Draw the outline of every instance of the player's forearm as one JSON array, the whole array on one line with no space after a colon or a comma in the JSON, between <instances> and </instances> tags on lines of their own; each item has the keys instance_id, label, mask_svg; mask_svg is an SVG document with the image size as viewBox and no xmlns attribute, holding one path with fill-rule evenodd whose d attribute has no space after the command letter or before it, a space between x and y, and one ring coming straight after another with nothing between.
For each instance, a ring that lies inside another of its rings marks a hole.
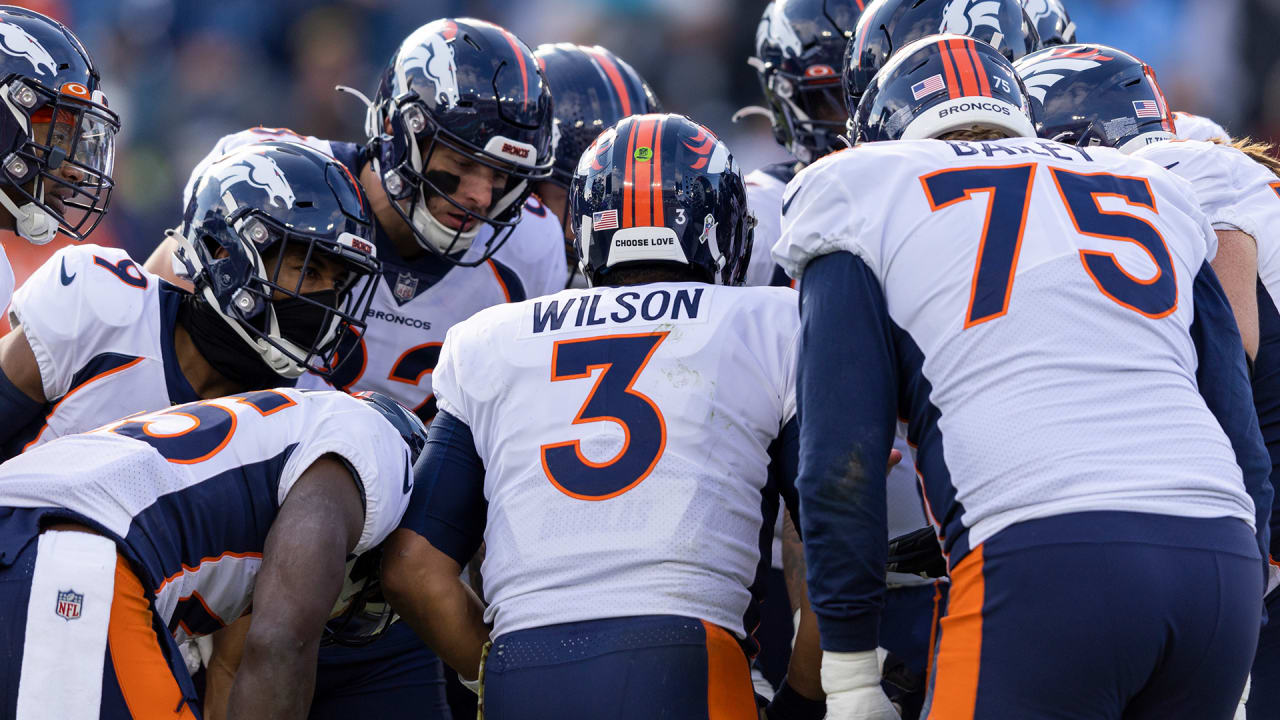
<instances>
[{"instance_id":1,"label":"player's forearm","mask_svg":"<svg viewBox=\"0 0 1280 720\"><path fill-rule=\"evenodd\" d=\"M276 633L277 637L263 638L268 633L258 630L251 630L243 659L232 688L226 717L230 720L300 720L307 717L313 696L319 642L318 637L304 639L299 636L288 637L283 633Z\"/></svg>"},{"instance_id":2,"label":"player's forearm","mask_svg":"<svg viewBox=\"0 0 1280 720\"><path fill-rule=\"evenodd\" d=\"M250 628L251 616L246 615L213 635L213 650L206 667L203 713L204 720L226 720L231 692L237 671L242 659L246 637Z\"/></svg>"},{"instance_id":3,"label":"player's forearm","mask_svg":"<svg viewBox=\"0 0 1280 720\"><path fill-rule=\"evenodd\" d=\"M456 575L451 577L437 575L425 579L416 591L406 596L389 596L393 606L424 642L434 650L443 660L466 680L476 680L484 644L489 640L489 630L483 621L484 607L473 591Z\"/></svg>"},{"instance_id":4,"label":"player's forearm","mask_svg":"<svg viewBox=\"0 0 1280 720\"><path fill-rule=\"evenodd\" d=\"M1238 230L1220 230L1216 233L1218 237L1218 252L1211 264L1226 295L1233 312L1246 354L1251 359L1256 357L1260 340L1260 332L1256 292L1257 284L1257 250L1254 238Z\"/></svg>"}]
</instances>

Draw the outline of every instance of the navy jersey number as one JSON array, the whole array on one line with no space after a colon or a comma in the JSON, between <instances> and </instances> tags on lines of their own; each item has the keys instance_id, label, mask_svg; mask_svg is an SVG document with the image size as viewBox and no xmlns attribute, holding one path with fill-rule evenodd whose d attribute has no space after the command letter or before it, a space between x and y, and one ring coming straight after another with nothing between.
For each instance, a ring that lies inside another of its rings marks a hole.
<instances>
[{"instance_id":1,"label":"navy jersey number","mask_svg":"<svg viewBox=\"0 0 1280 720\"><path fill-rule=\"evenodd\" d=\"M1080 250L1081 261L1100 291L1115 302L1150 318L1162 318L1173 312L1177 306L1176 274L1168 248L1158 230L1144 219L1123 212L1102 210L1098 202L1099 197L1118 197L1128 204L1156 211L1154 196L1146 178L1120 176L1104 173L1084 174L1056 168L1049 168L1078 232L1089 236L1134 243L1143 248L1157 268L1156 275L1145 280L1133 277L1118 264L1114 254L1095 250Z\"/></svg>"},{"instance_id":2,"label":"navy jersey number","mask_svg":"<svg viewBox=\"0 0 1280 720\"><path fill-rule=\"evenodd\" d=\"M964 327L968 328L1003 315L1007 312L1016 267L1024 231L1036 164L1013 166L967 168L939 171L920 178L932 210L936 211L970 199L974 193L986 193L990 195L971 286L971 291Z\"/></svg>"},{"instance_id":3,"label":"navy jersey number","mask_svg":"<svg viewBox=\"0 0 1280 720\"><path fill-rule=\"evenodd\" d=\"M1129 204L1157 211L1149 183L1143 178L1119 176L1107 173L1086 174L1050 167L1060 195L1077 231L1088 236L1135 243L1144 249L1158 269L1154 276L1144 281L1129 274L1117 263L1114 253L1095 250L1080 250L1081 264L1102 293L1117 304L1151 318L1163 318L1177 308L1176 274L1169 250L1157 229L1150 222L1129 213L1102 210L1097 199L1103 196L1118 197ZM1026 165L959 168L931 173L920 178L933 212L972 198L973 193L989 193L990 197L978 249L964 327L968 328L1007 313L1031 197L1037 164Z\"/></svg>"},{"instance_id":4,"label":"navy jersey number","mask_svg":"<svg viewBox=\"0 0 1280 720\"><path fill-rule=\"evenodd\" d=\"M546 444L541 447L542 465L549 480L558 489L573 498L591 501L605 500L622 494L635 487L651 473L665 449L666 431L663 414L651 399L632 388L667 332L604 336L556 342L553 348L551 367L551 382L588 378L599 369L600 375L571 424L611 421L621 426L624 433L623 447L615 457L598 464L582 456L580 440L575 440Z\"/></svg>"},{"instance_id":5,"label":"navy jersey number","mask_svg":"<svg viewBox=\"0 0 1280 720\"><path fill-rule=\"evenodd\" d=\"M109 431L148 443L170 462L177 464L194 464L211 458L226 446L236 430L236 416L233 411L208 401L177 406L163 411L144 414L124 421ZM295 405L295 401L281 393L273 391L260 391L233 396L234 401L248 405L265 416ZM163 433L156 430L153 424L176 416L186 417L189 422L188 426L177 432Z\"/></svg>"}]
</instances>

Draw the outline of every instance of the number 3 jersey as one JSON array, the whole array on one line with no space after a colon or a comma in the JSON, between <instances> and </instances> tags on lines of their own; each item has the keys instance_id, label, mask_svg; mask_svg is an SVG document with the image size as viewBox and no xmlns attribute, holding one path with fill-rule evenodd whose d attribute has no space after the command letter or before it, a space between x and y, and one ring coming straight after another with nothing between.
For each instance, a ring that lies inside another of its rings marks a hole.
<instances>
[{"instance_id":1,"label":"number 3 jersey","mask_svg":"<svg viewBox=\"0 0 1280 720\"><path fill-rule=\"evenodd\" d=\"M514 630L580 620L648 614L672 614L705 619L741 635L753 580L773 523L761 506L770 468L770 447L794 414L794 354L798 340L797 296L788 288L737 288L694 283L659 283L625 287L568 290L545 298L487 309L450 330L434 378L440 408L469 426L485 470L484 496L487 501L486 554L482 569L494 637Z\"/></svg>"},{"instance_id":2,"label":"number 3 jersey","mask_svg":"<svg viewBox=\"0 0 1280 720\"><path fill-rule=\"evenodd\" d=\"M67 434L90 430L134 412L149 411L199 399L179 368L174 348L174 333L181 299L185 293L145 271L122 250L92 245L75 245L61 249L32 274L13 296L11 314L15 327L21 326L36 359L48 407L29 428L2 427L0 457L9 457Z\"/></svg>"},{"instance_id":3,"label":"number 3 jersey","mask_svg":"<svg viewBox=\"0 0 1280 720\"><path fill-rule=\"evenodd\" d=\"M249 393L194 403L118 421L93 432L62 437L0 465L0 564L8 564L49 522L66 521L87 525L114 540L154 599L157 613L179 640L216 631L249 609L266 539L279 508L300 476L320 457L329 453L341 457L356 475L365 508L363 527L354 551L357 555L380 543L396 526L407 505L412 485L407 448L395 429L377 412L360 400L338 392L308 392L284 389Z\"/></svg>"},{"instance_id":4,"label":"number 3 jersey","mask_svg":"<svg viewBox=\"0 0 1280 720\"><path fill-rule=\"evenodd\" d=\"M1216 238L1188 183L1157 165L1107 149L1081 149L1033 138L988 142L905 141L868 144L834 154L803 170L787 188L781 236L773 255L794 277L824 253L849 252L859 259L883 297L884 325L892 331L900 398L929 507L953 561L1003 528L1029 519L1085 511L1117 510L1194 517L1237 517L1253 526L1255 518L1231 444L1198 390L1196 348L1189 331L1193 322L1192 283L1216 250ZM1243 367L1221 367L1219 373L1244 372Z\"/></svg>"},{"instance_id":5,"label":"number 3 jersey","mask_svg":"<svg viewBox=\"0 0 1280 720\"><path fill-rule=\"evenodd\" d=\"M431 255L412 260L403 259L380 225L374 238L383 271L366 320L367 329L357 342L340 350L332 385L342 389L378 391L389 395L427 420L436 413L431 379L447 329L485 307L547 294L564 288L565 270L562 230L556 217L536 196L529 197L519 223L491 259L475 267L456 267ZM358 145L299 135L284 129L254 128L223 137L194 170L184 196L189 196L195 180L207 165L233 149L255 142L278 140L299 142L334 157L357 178L366 161ZM463 258L464 263L480 257L492 230L485 225ZM318 376L303 376L298 387L328 387Z\"/></svg>"}]
</instances>

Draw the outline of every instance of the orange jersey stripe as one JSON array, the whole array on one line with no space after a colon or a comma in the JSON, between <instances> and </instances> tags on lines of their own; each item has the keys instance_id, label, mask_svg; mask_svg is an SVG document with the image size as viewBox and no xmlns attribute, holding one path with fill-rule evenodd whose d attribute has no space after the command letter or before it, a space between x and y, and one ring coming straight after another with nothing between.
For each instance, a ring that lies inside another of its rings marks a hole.
<instances>
[{"instance_id":1,"label":"orange jersey stripe","mask_svg":"<svg viewBox=\"0 0 1280 720\"><path fill-rule=\"evenodd\" d=\"M623 117L627 117L632 114L630 98L620 72L614 63L604 54L589 50L586 52L597 61L610 81L619 97Z\"/></svg>"},{"instance_id":2,"label":"orange jersey stripe","mask_svg":"<svg viewBox=\"0 0 1280 720\"><path fill-rule=\"evenodd\" d=\"M92 377L71 389L51 407L46 417L45 423L38 432L36 436L23 447L23 452L31 449L40 438L48 427L48 421L58 409L60 405L78 391L96 381L128 369L142 362L144 358L136 358L136 359L118 367L104 371Z\"/></svg>"},{"instance_id":3,"label":"orange jersey stripe","mask_svg":"<svg viewBox=\"0 0 1280 720\"><path fill-rule=\"evenodd\" d=\"M944 69L946 83L950 99L955 99L961 97L961 88L950 52L945 41L939 41L940 55Z\"/></svg>"},{"instance_id":4,"label":"orange jersey stripe","mask_svg":"<svg viewBox=\"0 0 1280 720\"><path fill-rule=\"evenodd\" d=\"M659 227L664 226L663 183L661 168L661 147L663 135L662 130L666 119L658 119L655 128L653 146L652 173L651 181L653 225Z\"/></svg>"},{"instance_id":5,"label":"orange jersey stripe","mask_svg":"<svg viewBox=\"0 0 1280 720\"><path fill-rule=\"evenodd\" d=\"M981 94L988 97L992 97L992 93L987 73L985 68L981 62L976 47L975 41L971 39L966 41L966 46L974 67L978 79Z\"/></svg>"},{"instance_id":6,"label":"orange jersey stripe","mask_svg":"<svg viewBox=\"0 0 1280 720\"><path fill-rule=\"evenodd\" d=\"M952 583L947 614L940 622L940 640L935 667L932 708L929 716L931 720L973 720L975 712L978 688L983 627L982 610L985 597L983 547L979 546L960 562L951 573Z\"/></svg>"},{"instance_id":7,"label":"orange jersey stripe","mask_svg":"<svg viewBox=\"0 0 1280 720\"><path fill-rule=\"evenodd\" d=\"M137 718L172 718L176 720L194 720L196 716L185 703L182 693L158 641L148 598L140 581L123 558L117 556L114 595L111 606L108 633L108 647L116 678L130 713Z\"/></svg>"},{"instance_id":8,"label":"orange jersey stripe","mask_svg":"<svg viewBox=\"0 0 1280 720\"><path fill-rule=\"evenodd\" d=\"M492 259L488 259L487 262L494 275L495 279L503 293L507 303L511 302L511 294L506 284L503 280L498 270L496 265Z\"/></svg>"},{"instance_id":9,"label":"orange jersey stripe","mask_svg":"<svg viewBox=\"0 0 1280 720\"><path fill-rule=\"evenodd\" d=\"M637 123L632 121L629 134L626 154L624 162L623 211L620 226L626 228L635 227L633 202L634 186L634 169L635 164L634 155L637 127Z\"/></svg>"},{"instance_id":10,"label":"orange jersey stripe","mask_svg":"<svg viewBox=\"0 0 1280 720\"><path fill-rule=\"evenodd\" d=\"M946 41L950 51L950 56L956 67L961 83L962 95L970 97L980 95L978 82L963 39L954 39Z\"/></svg>"},{"instance_id":11,"label":"orange jersey stripe","mask_svg":"<svg viewBox=\"0 0 1280 720\"><path fill-rule=\"evenodd\" d=\"M705 630L708 671L707 683L708 689L707 703L709 720L755 720L758 716L746 657L742 649L728 632L716 625L702 621Z\"/></svg>"}]
</instances>

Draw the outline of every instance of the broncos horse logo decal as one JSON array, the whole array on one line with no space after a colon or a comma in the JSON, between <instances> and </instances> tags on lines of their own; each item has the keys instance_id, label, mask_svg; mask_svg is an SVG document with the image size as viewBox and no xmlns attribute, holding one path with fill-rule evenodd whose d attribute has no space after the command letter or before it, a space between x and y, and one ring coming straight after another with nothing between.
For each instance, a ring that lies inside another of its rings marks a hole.
<instances>
[{"instance_id":1,"label":"broncos horse logo decal","mask_svg":"<svg viewBox=\"0 0 1280 720\"><path fill-rule=\"evenodd\" d=\"M397 69L402 88L409 88L408 71L417 70L433 83L435 90L435 101L446 108L455 107L460 98L455 57L451 42L457 31L456 25L448 21L443 34L434 23L421 29L408 37L402 46L403 51Z\"/></svg>"},{"instance_id":2,"label":"broncos horse logo decal","mask_svg":"<svg viewBox=\"0 0 1280 720\"><path fill-rule=\"evenodd\" d=\"M257 153L245 153L237 162L230 166L222 178L220 192L235 183L242 182L263 190L268 194L271 204L286 208L293 208L296 198L295 194L280 168L271 157Z\"/></svg>"},{"instance_id":3,"label":"broncos horse logo decal","mask_svg":"<svg viewBox=\"0 0 1280 720\"><path fill-rule=\"evenodd\" d=\"M31 35L21 26L14 24L0 21L0 50L12 56L26 59L38 74L45 74L45 65L48 69L47 74L56 75L57 65L52 56L36 38Z\"/></svg>"},{"instance_id":4,"label":"broncos horse logo decal","mask_svg":"<svg viewBox=\"0 0 1280 720\"><path fill-rule=\"evenodd\" d=\"M943 19L939 29L939 33L952 33L969 36L985 41L998 48L1004 38L999 16L1001 3L995 0L951 0L943 10ZM992 28L988 39L987 33L978 34L978 28Z\"/></svg>"}]
</instances>

